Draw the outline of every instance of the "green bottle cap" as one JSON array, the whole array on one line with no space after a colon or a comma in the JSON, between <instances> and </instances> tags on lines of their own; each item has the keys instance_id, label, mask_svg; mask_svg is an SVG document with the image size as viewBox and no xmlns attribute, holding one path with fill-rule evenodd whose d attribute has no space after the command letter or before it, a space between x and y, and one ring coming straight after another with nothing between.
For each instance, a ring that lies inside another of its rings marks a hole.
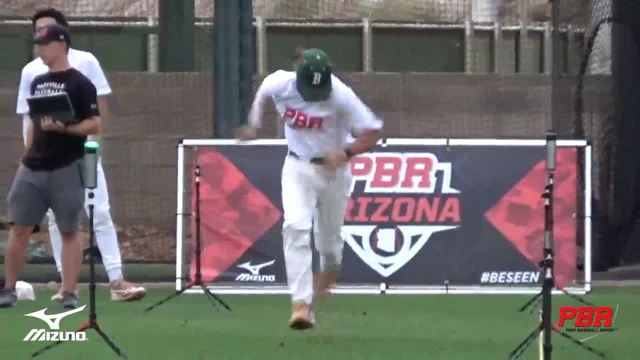
<instances>
[{"instance_id":1,"label":"green bottle cap","mask_svg":"<svg viewBox=\"0 0 640 360\"><path fill-rule=\"evenodd\" d=\"M88 141L84 143L84 148L90 150L98 150L99 146L98 142L94 141Z\"/></svg>"}]
</instances>

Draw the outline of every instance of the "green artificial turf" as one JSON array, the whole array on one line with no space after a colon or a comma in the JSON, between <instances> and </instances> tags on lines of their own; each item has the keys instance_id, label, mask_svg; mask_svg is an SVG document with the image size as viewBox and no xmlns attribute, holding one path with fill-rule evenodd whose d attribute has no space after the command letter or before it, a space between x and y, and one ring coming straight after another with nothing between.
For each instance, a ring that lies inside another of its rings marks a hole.
<instances>
[{"instance_id":1,"label":"green artificial turf","mask_svg":"<svg viewBox=\"0 0 640 360\"><path fill-rule=\"evenodd\" d=\"M337 360L344 359L437 359L460 360L507 359L509 352L537 325L537 314L518 313L517 309L528 300L529 296L459 295L406 296L335 295L324 309L319 309L317 329L304 332L294 332L287 327L289 312L288 298L281 296L221 296L232 306L233 312L216 311L205 297L200 295L183 295L148 313L142 312L145 307L169 294L171 290L152 290L146 299L138 303L110 303L106 290L98 289L98 320L104 331L133 359L169 360L174 359L246 359L273 360L300 359L304 360L323 359ZM601 335L585 342L609 354L609 359L640 359L640 314L637 310L639 290L632 288L598 289L586 298L598 305L620 306L615 325L618 331ZM33 328L47 328L41 320L23 315L49 306L48 314L60 312L58 305L49 302L50 292L39 289L37 302L21 302L12 309L0 309L0 360L29 359L31 353L47 344L22 342L23 337ZM64 343L37 358L42 359L117 359L95 332L89 332L87 343ZM598 359L556 335L554 339L554 359ZM88 314L87 310L62 320L62 330L71 331L83 321ZM574 300L561 296L554 296L554 310L561 305L575 305ZM538 348L535 342L522 359L539 359ZM87 291L80 293L82 301L87 301ZM593 334L573 334L580 339Z\"/></svg>"}]
</instances>

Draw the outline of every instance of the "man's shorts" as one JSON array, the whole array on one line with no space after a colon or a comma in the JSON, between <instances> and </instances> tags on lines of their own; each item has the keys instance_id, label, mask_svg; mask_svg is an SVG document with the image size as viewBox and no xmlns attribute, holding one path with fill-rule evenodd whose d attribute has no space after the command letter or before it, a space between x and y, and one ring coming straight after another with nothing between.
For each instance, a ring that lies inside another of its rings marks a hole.
<instances>
[{"instance_id":1,"label":"man's shorts","mask_svg":"<svg viewBox=\"0 0 640 360\"><path fill-rule=\"evenodd\" d=\"M78 231L85 200L85 191L82 177L83 161L78 160L67 166L53 171L33 171L23 165L20 165L7 199L9 210L9 221L15 224L33 226L41 223L50 207L53 212L59 229L63 234Z\"/></svg>"}]
</instances>

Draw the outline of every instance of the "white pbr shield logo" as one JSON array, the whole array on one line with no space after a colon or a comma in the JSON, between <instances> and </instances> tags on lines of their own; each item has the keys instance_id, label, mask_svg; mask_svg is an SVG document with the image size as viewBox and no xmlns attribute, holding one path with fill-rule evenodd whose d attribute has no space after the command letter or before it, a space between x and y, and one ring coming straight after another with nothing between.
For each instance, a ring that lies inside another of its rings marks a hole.
<instances>
[{"instance_id":1,"label":"white pbr shield logo","mask_svg":"<svg viewBox=\"0 0 640 360\"><path fill-rule=\"evenodd\" d=\"M451 186L452 173L451 163L439 161L436 155L430 152L398 152L388 149L353 158L351 164L351 172L353 180L351 186L351 198L348 205L343 228L343 236L353 251L370 267L386 279L404 266L419 253L434 233L458 228L460 224L460 214L459 191Z\"/></svg>"},{"instance_id":2,"label":"white pbr shield logo","mask_svg":"<svg viewBox=\"0 0 640 360\"><path fill-rule=\"evenodd\" d=\"M452 229L458 226L416 226L412 225L396 226L353 225L343 227L343 236L350 247L367 265L384 277L389 277L409 262L425 245L433 233Z\"/></svg>"}]
</instances>

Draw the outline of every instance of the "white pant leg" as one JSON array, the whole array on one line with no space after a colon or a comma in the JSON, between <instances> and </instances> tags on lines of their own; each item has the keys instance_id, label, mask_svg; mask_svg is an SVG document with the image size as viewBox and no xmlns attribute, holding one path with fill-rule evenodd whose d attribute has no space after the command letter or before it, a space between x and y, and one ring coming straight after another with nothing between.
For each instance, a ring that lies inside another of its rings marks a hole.
<instances>
[{"instance_id":1,"label":"white pant leg","mask_svg":"<svg viewBox=\"0 0 640 360\"><path fill-rule=\"evenodd\" d=\"M97 187L94 191L94 227L97 245L101 253L105 270L107 272L110 281L118 280L122 275L121 269L122 263L116 230L111 217L110 210L109 194L105 174L100 160L97 169ZM85 202L85 207L88 215L89 210L88 206L89 200L87 195Z\"/></svg>"},{"instance_id":2,"label":"white pant leg","mask_svg":"<svg viewBox=\"0 0 640 360\"><path fill-rule=\"evenodd\" d=\"M315 175L315 165L288 156L285 160L282 173L282 201L284 213L283 234L283 243L288 285L291 293L292 302L303 302L311 305L313 294L312 253L310 235L312 227L313 215L316 209L317 195L316 186L319 181Z\"/></svg>"},{"instance_id":3,"label":"white pant leg","mask_svg":"<svg viewBox=\"0 0 640 360\"><path fill-rule=\"evenodd\" d=\"M99 160L97 170L97 187L94 191L94 227L97 244L102 256L105 269L109 276L110 281L117 280L121 275L122 262L118 244L116 231L111 218L110 211L109 198L105 175L100 161ZM49 231L54 258L59 272L61 271L61 246L62 240L51 209L48 213L49 221ZM88 216L89 212L88 191L85 201L85 207Z\"/></svg>"},{"instance_id":4,"label":"white pant leg","mask_svg":"<svg viewBox=\"0 0 640 360\"><path fill-rule=\"evenodd\" d=\"M53 256L55 261L56 267L59 273L62 273L61 253L62 249L62 239L59 230L55 221L54 214L50 208L47 213L48 220L49 234Z\"/></svg>"},{"instance_id":5,"label":"white pant leg","mask_svg":"<svg viewBox=\"0 0 640 360\"><path fill-rule=\"evenodd\" d=\"M342 226L350 195L352 178L348 167L342 170L339 170L335 176L335 180L329 182L329 186L326 187L319 198L317 210L314 219L314 234L315 246L319 254L320 266L320 271L339 271L341 266L344 243L344 239L342 236Z\"/></svg>"}]
</instances>

